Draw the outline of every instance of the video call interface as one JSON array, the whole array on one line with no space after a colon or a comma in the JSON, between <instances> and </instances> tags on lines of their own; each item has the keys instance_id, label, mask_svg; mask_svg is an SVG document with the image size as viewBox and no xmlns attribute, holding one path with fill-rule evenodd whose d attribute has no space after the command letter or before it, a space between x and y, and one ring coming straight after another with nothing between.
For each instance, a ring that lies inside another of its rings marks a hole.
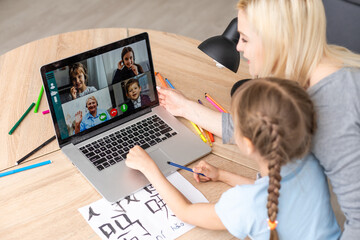
<instances>
[{"instance_id":1,"label":"video call interface","mask_svg":"<svg viewBox=\"0 0 360 240\"><path fill-rule=\"evenodd\" d=\"M118 49L110 51L105 53L46 73L46 76L61 138L64 139L106 122L114 118L127 116L145 107L149 106L156 100L153 83L151 79L151 75L149 57L147 51L146 41L143 40Z\"/></svg>"}]
</instances>

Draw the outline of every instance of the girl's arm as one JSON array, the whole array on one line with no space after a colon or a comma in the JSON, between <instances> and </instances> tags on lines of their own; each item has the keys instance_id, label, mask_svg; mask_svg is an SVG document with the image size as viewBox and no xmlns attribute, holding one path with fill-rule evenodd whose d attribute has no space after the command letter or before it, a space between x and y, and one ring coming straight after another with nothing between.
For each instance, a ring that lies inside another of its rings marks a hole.
<instances>
[{"instance_id":1,"label":"girl's arm","mask_svg":"<svg viewBox=\"0 0 360 240\"><path fill-rule=\"evenodd\" d=\"M141 171L147 178L155 188L169 207L179 219L187 223L204 228L215 230L225 230L225 228L215 211L215 204L201 203L193 204L180 193L166 178L161 172L155 163L145 151L140 146L136 146L132 148L127 156L126 165L131 168Z\"/></svg>"},{"instance_id":2,"label":"girl's arm","mask_svg":"<svg viewBox=\"0 0 360 240\"><path fill-rule=\"evenodd\" d=\"M168 89L157 87L159 96L160 105L166 108L172 115L177 116L183 117L193 122L203 128L207 130L220 137L222 137L222 115L220 112L214 111L196 102L192 101L188 99L179 91L172 89Z\"/></svg>"}]
</instances>

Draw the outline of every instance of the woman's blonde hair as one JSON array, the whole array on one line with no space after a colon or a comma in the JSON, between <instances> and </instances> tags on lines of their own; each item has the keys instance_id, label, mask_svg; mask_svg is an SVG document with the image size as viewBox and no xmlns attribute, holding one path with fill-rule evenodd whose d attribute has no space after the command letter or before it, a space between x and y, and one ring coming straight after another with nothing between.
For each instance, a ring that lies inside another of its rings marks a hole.
<instances>
[{"instance_id":1,"label":"woman's blonde hair","mask_svg":"<svg viewBox=\"0 0 360 240\"><path fill-rule=\"evenodd\" d=\"M269 176L268 199L267 205L269 221L273 223L277 220L279 194L281 177L280 172L281 166L293 159L303 157L310 149L311 140L316 128L315 113L313 104L305 90L296 82L283 79L269 78L263 79L255 79L245 83L237 89L232 99L231 106L231 112L233 116L236 137L245 137L249 139L258 153L268 161ZM276 229L271 229L271 239L278 239L278 237Z\"/></svg>"},{"instance_id":2,"label":"woman's blonde hair","mask_svg":"<svg viewBox=\"0 0 360 240\"><path fill-rule=\"evenodd\" d=\"M263 62L265 63L258 77L267 77L271 76L285 78L297 81L304 87L307 85L310 75L324 56L330 58L338 67L347 66L360 67L360 55L353 53L346 48L334 45L328 45L326 39L326 20L324 7L321 0L238 0L237 8L244 11L247 16L248 21L252 24L256 32L262 40L264 57Z\"/></svg>"}]
</instances>

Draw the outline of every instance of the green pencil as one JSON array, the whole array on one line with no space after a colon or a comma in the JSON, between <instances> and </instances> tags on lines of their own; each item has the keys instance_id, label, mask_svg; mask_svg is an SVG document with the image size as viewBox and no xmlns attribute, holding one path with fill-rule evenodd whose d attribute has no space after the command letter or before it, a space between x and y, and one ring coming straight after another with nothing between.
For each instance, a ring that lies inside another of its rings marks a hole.
<instances>
[{"instance_id":1,"label":"green pencil","mask_svg":"<svg viewBox=\"0 0 360 240\"><path fill-rule=\"evenodd\" d=\"M34 107L35 103L32 103L30 106L22 116L13 127L10 131L9 134L10 135L12 134L21 122L30 111L33 107Z\"/></svg>"},{"instance_id":2,"label":"green pencil","mask_svg":"<svg viewBox=\"0 0 360 240\"><path fill-rule=\"evenodd\" d=\"M44 90L43 86L42 86L39 94L37 102L35 106L34 113L37 113L38 111L38 110L42 96Z\"/></svg>"}]
</instances>

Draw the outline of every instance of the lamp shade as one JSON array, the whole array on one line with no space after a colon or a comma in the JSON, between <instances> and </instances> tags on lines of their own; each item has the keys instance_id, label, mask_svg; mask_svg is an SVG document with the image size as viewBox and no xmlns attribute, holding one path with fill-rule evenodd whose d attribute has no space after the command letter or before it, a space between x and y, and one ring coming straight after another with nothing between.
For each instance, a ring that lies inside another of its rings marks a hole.
<instances>
[{"instance_id":1,"label":"lamp shade","mask_svg":"<svg viewBox=\"0 0 360 240\"><path fill-rule=\"evenodd\" d=\"M222 35L212 37L206 40L199 45L198 48L212 58L217 62L234 72L237 72L240 62L240 55L236 48L237 43L239 39L239 34L237 31L237 18L234 18L230 23Z\"/></svg>"}]
</instances>

